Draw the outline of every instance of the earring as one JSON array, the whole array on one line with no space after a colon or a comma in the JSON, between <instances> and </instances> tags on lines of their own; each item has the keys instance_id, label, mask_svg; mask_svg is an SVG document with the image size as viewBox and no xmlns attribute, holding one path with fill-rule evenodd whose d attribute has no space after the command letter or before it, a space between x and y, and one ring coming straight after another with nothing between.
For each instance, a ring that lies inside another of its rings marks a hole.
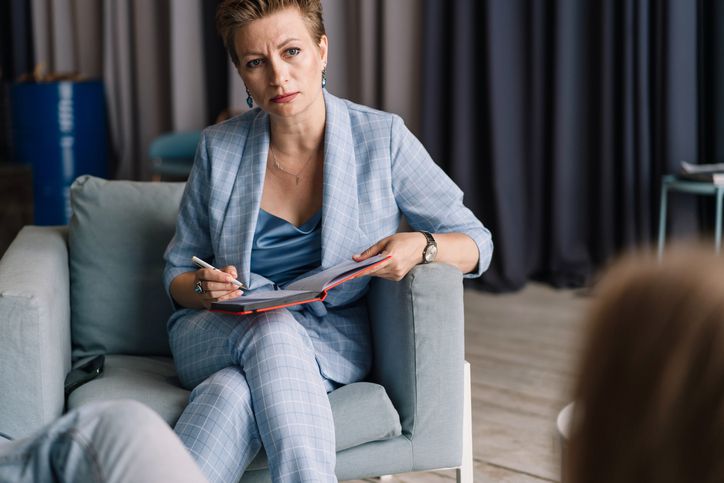
<instances>
[{"instance_id":1,"label":"earring","mask_svg":"<svg viewBox=\"0 0 724 483\"><path fill-rule=\"evenodd\" d=\"M323 69L322 74L322 87L323 89L326 88L327 82L327 76L326 65Z\"/></svg>"},{"instance_id":2,"label":"earring","mask_svg":"<svg viewBox=\"0 0 724 483\"><path fill-rule=\"evenodd\" d=\"M250 92L248 88L246 88L247 98L246 97L246 102L250 110L253 106L253 99Z\"/></svg>"}]
</instances>

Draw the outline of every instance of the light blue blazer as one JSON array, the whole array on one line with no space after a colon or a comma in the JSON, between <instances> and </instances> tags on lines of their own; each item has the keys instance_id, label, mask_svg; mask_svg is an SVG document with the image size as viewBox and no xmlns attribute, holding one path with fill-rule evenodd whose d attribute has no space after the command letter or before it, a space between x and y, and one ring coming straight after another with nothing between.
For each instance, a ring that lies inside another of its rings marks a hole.
<instances>
[{"instance_id":1,"label":"light blue blazer","mask_svg":"<svg viewBox=\"0 0 724 483\"><path fill-rule=\"evenodd\" d=\"M324 91L326 114L324 149L322 222L322 269L345 260L397 231L403 214L413 229L435 233L463 232L477 243L480 257L476 271L465 276L477 277L488 267L493 249L490 233L462 202L463 193L433 161L422 145L406 127L399 116L371 109L336 97ZM164 281L167 291L172 280L181 273L196 270L190 258L195 255L217 266L236 265L241 281L253 291L267 285L271 281L250 271L252 243L261 202L270 137L269 116L258 108L204 130L181 203L175 234L166 251ZM315 303L293 312L310 333L323 375L342 384L364 377L370 362L369 330L363 300L370 277L350 281L332 290L324 303ZM178 308L169 321L169 329L179 317L220 317L212 312Z\"/></svg>"}]
</instances>

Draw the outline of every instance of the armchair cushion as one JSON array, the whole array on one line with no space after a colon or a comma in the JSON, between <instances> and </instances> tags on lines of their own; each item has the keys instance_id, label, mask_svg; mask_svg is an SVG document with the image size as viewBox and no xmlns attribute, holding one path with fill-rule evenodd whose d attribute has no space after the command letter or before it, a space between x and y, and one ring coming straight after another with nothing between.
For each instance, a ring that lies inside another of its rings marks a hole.
<instances>
[{"instance_id":1,"label":"armchair cushion","mask_svg":"<svg viewBox=\"0 0 724 483\"><path fill-rule=\"evenodd\" d=\"M173 427L187 402L189 391L179 387L172 360L165 357L149 357L113 355L107 356L104 375L87 383L70 394L68 401L68 409L81 406L89 402L128 398L137 400L152 408ZM335 428L337 451L342 451L365 443L393 438L401 434L400 419L384 388L374 383L360 382L341 387L329 394ZM254 460L250 469L266 468L266 458L261 456Z\"/></svg>"},{"instance_id":2,"label":"armchair cushion","mask_svg":"<svg viewBox=\"0 0 724 483\"><path fill-rule=\"evenodd\" d=\"M73 214L69 229L69 247L71 294L73 359L95 354L170 355L165 324L173 310L162 286L163 252L175 229L175 223L184 183L148 183L124 181L108 181L89 176L80 176L71 187L71 203Z\"/></svg>"},{"instance_id":3,"label":"armchair cushion","mask_svg":"<svg viewBox=\"0 0 724 483\"><path fill-rule=\"evenodd\" d=\"M366 382L360 382L343 386L329 394L330 403L332 407L335 426L336 442L336 450L341 451L371 441L383 440L401 435L401 426L399 416L392 404L384 388L377 384Z\"/></svg>"},{"instance_id":4,"label":"armchair cushion","mask_svg":"<svg viewBox=\"0 0 724 483\"><path fill-rule=\"evenodd\" d=\"M176 376L173 360L167 357L154 357L115 355L110 355L106 357L103 375L81 386L69 395L67 404L69 410L91 402L130 398L143 403L156 411L169 425L173 426L188 402L189 391L182 388Z\"/></svg>"}]
</instances>

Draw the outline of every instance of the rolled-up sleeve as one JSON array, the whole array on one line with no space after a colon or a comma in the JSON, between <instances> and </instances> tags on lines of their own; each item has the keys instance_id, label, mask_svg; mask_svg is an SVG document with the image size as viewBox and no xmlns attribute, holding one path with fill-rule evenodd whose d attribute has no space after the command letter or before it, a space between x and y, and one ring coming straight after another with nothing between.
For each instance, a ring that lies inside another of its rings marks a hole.
<instances>
[{"instance_id":1,"label":"rolled-up sleeve","mask_svg":"<svg viewBox=\"0 0 724 483\"><path fill-rule=\"evenodd\" d=\"M202 134L195 156L195 160L182 197L174 236L170 242L164 254L165 266L163 275L164 287L174 306L178 308L170 294L170 284L179 275L196 269L190 258L195 255L205 260L210 260L213 254L209 226L209 215L210 169L207 150L206 136Z\"/></svg>"},{"instance_id":2,"label":"rolled-up sleeve","mask_svg":"<svg viewBox=\"0 0 724 483\"><path fill-rule=\"evenodd\" d=\"M391 129L391 154L393 192L399 208L413 229L428 231L434 233L449 233L458 232L466 234L476 243L479 253L479 261L475 270L464 275L468 278L479 277L489 266L493 250L491 233L463 202L463 192L443 171L432 159L418 139L408 130L399 116L394 116Z\"/></svg>"}]
</instances>

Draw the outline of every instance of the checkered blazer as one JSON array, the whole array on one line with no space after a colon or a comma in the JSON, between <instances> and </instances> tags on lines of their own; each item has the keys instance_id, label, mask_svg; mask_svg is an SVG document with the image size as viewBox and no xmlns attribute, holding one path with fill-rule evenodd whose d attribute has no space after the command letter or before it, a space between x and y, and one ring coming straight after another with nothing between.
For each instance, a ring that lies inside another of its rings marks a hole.
<instances>
[{"instance_id":1,"label":"checkered blazer","mask_svg":"<svg viewBox=\"0 0 724 483\"><path fill-rule=\"evenodd\" d=\"M324 91L326 110L324 153L322 220L322 267L326 268L344 260L397 231L403 214L412 228L432 232L461 232L470 236L477 244L480 256L477 271L466 276L477 277L488 267L493 249L490 233L462 202L463 193L434 162L419 141L408 130L399 116L365 107L336 97ZM167 249L164 282L167 289L174 278L184 272L196 270L190 259L195 255L217 266L236 265L240 280L253 291L271 282L250 270L252 243L260 206L270 139L268 114L257 108L242 115L204 130L181 203L175 234ZM332 290L324 303L313 304L307 309L321 317L334 307L347 306L364 295L370 277L350 281ZM335 334L316 334L322 340Z\"/></svg>"}]
</instances>

